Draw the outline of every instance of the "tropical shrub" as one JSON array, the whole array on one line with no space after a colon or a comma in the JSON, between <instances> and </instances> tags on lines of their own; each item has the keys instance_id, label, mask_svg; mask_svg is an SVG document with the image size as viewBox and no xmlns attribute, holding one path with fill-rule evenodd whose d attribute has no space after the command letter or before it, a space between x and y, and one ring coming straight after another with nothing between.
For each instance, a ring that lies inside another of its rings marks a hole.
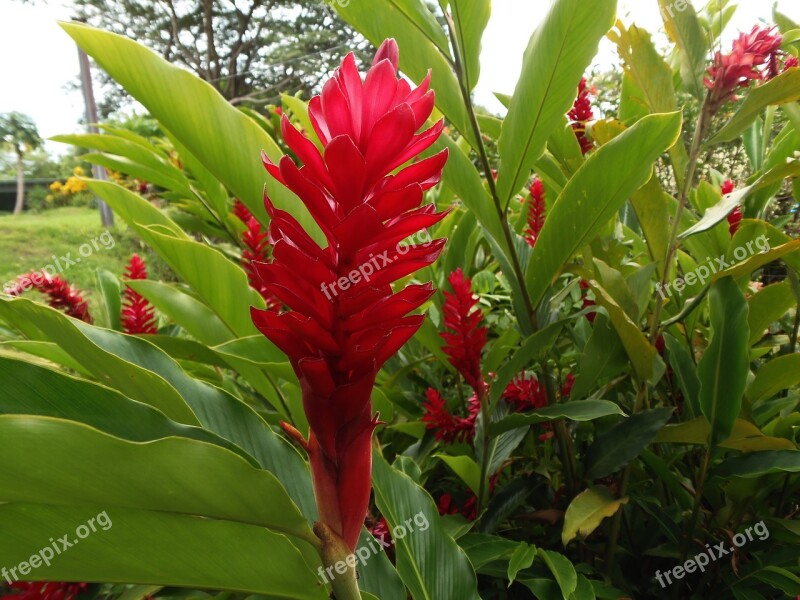
<instances>
[{"instance_id":1,"label":"tropical shrub","mask_svg":"<svg viewBox=\"0 0 800 600\"><path fill-rule=\"evenodd\" d=\"M135 258L122 282L99 273L106 329L22 297L0 298L0 424L5 484L0 492L0 563L44 581L140 585L62 588L63 594L174 595L177 587L280 598L468 599L473 598L776 598L800 594L798 405L800 304L800 247L779 204L796 204L800 121L797 25L776 12L777 28L758 27L736 39L729 53L711 50L733 9L717 2L699 14L686 2L659 1L673 54L661 56L646 30L616 22L616 1L555 0L530 43L504 118L477 112L472 100L490 0L450 0L437 16L420 0L337 3L336 11L379 49L371 68L349 56L310 103L289 95L268 115L232 107L212 87L124 37L68 22L64 30L157 120L166 137L154 140L110 124L99 134L61 136L59 140L94 150L84 159L148 184L145 190L89 179L85 181L174 272L175 282L147 279ZM587 69L606 34L616 44L623 66L618 115L598 120ZM750 165L747 174L710 170L703 159L725 144L742 144Z\"/></svg>"}]
</instances>

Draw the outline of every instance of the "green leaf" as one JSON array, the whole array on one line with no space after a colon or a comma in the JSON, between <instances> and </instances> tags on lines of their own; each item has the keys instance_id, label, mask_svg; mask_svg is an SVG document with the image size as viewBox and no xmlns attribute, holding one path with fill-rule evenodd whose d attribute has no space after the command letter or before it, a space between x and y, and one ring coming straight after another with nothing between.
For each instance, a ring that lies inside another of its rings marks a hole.
<instances>
[{"instance_id":1,"label":"green leaf","mask_svg":"<svg viewBox=\"0 0 800 600\"><path fill-rule=\"evenodd\" d=\"M711 476L717 478L727 479L733 477L750 479L770 474L783 473L800 473L800 451L792 450L773 450L775 451L756 452L735 457L728 458L713 470Z\"/></svg>"},{"instance_id":2,"label":"green leaf","mask_svg":"<svg viewBox=\"0 0 800 600\"><path fill-rule=\"evenodd\" d=\"M278 600L327 600L328 594L297 548L285 536L263 528L237 523L152 511L88 507L48 506L37 504L1 504L0 509L0 565L17 565L48 546L48 539L68 534L68 541L73 542L76 529L104 511L112 524L106 531L96 524L96 531L55 557L50 566L42 565L35 571L37 579L48 581L99 581L111 583L139 582L199 589L218 589L254 593ZM220 548L228 548L233 553L228 560L220 560ZM187 548L191 548L191 557L187 556Z\"/></svg>"},{"instance_id":3,"label":"green leaf","mask_svg":"<svg viewBox=\"0 0 800 600\"><path fill-rule=\"evenodd\" d=\"M263 149L276 162L283 154L274 140L252 119L228 103L213 87L182 68L172 65L145 47L125 37L77 23L63 23L59 25L118 83L137 100L219 180L261 220L266 217L263 195L265 181L270 198L278 207L290 211L314 238L322 241L322 234L308 212L292 193L266 174L259 156Z\"/></svg>"},{"instance_id":4,"label":"green leaf","mask_svg":"<svg viewBox=\"0 0 800 600\"><path fill-rule=\"evenodd\" d=\"M480 481L481 475L480 468L476 462L467 456L452 456L444 454L437 454L433 456L438 458L444 462L473 492L477 494L480 487Z\"/></svg>"},{"instance_id":5,"label":"green leaf","mask_svg":"<svg viewBox=\"0 0 800 600\"><path fill-rule=\"evenodd\" d=\"M54 309L22 299L6 300L0 299L0 317L7 315L30 336L56 341L103 383L117 389L130 398L153 406L174 420L185 424L202 426L239 446L256 459L262 467L276 474L310 521L316 520L317 515L308 467L293 446L277 435L253 409L225 391L189 377L172 358L144 339L94 327L67 317ZM180 418L188 410L185 420ZM173 402L181 402L176 408Z\"/></svg>"},{"instance_id":6,"label":"green leaf","mask_svg":"<svg viewBox=\"0 0 800 600\"><path fill-rule=\"evenodd\" d=\"M697 373L697 368L691 355L685 345L681 343L669 333L664 333L665 342L669 355L669 362L677 379L679 385L684 395L685 400L691 409L692 415L701 415L699 404L699 394L700 382Z\"/></svg>"},{"instance_id":7,"label":"green leaf","mask_svg":"<svg viewBox=\"0 0 800 600\"><path fill-rule=\"evenodd\" d=\"M509 361L500 368L490 390L490 402L495 405L510 382L524 369L540 359L546 354L556 341L565 324L559 322L548 326L532 335L525 340Z\"/></svg>"},{"instance_id":8,"label":"green leaf","mask_svg":"<svg viewBox=\"0 0 800 600\"><path fill-rule=\"evenodd\" d=\"M449 43L443 30L421 0L375 0L371 2L335 2L334 7L340 16L377 47L387 38L395 38L400 49L400 69L416 82L421 82L431 70L431 87L436 91L436 105L460 132L474 145L476 140L473 133L458 81L451 67L452 61L449 51Z\"/></svg>"},{"instance_id":9,"label":"green leaf","mask_svg":"<svg viewBox=\"0 0 800 600\"><path fill-rule=\"evenodd\" d=\"M749 344L754 345L763 337L767 329L798 303L789 281L768 285L749 299L748 321L750 333Z\"/></svg>"},{"instance_id":10,"label":"green leaf","mask_svg":"<svg viewBox=\"0 0 800 600\"><path fill-rule=\"evenodd\" d=\"M594 292L598 304L605 308L629 358L638 380L654 383L658 381L664 373L665 366L656 349L649 341L640 328L610 296L605 290L592 280L588 283Z\"/></svg>"},{"instance_id":11,"label":"green leaf","mask_svg":"<svg viewBox=\"0 0 800 600\"><path fill-rule=\"evenodd\" d=\"M699 100L703 99L705 92L703 81L706 65L706 59L709 48L706 34L703 30L694 7L691 3L680 0L658 0L661 14L668 35L675 43L679 49L681 66L681 75L685 88Z\"/></svg>"},{"instance_id":12,"label":"green leaf","mask_svg":"<svg viewBox=\"0 0 800 600\"><path fill-rule=\"evenodd\" d=\"M515 429L543 422L549 422L564 419L580 422L588 421L612 415L625 415L617 404L606 400L578 400L560 404L552 405L545 408L520 414L514 414L504 418L490 427L491 434L495 435Z\"/></svg>"},{"instance_id":13,"label":"green leaf","mask_svg":"<svg viewBox=\"0 0 800 600\"><path fill-rule=\"evenodd\" d=\"M258 293L250 287L245 272L215 248L184 237L175 237L164 232L160 224L137 220L135 216L140 210L144 213L142 203L149 204L146 200L114 183L91 180L89 184L90 189L102 198L136 230L139 234L196 293L239 338L257 333L250 316L250 307L264 308L264 302Z\"/></svg>"},{"instance_id":14,"label":"green leaf","mask_svg":"<svg viewBox=\"0 0 800 600\"><path fill-rule=\"evenodd\" d=\"M539 548L538 554L548 567L555 578L564 598L568 598L575 590L577 586L577 575L574 567L570 561L563 555L553 551L546 550Z\"/></svg>"},{"instance_id":15,"label":"green leaf","mask_svg":"<svg viewBox=\"0 0 800 600\"><path fill-rule=\"evenodd\" d=\"M112 273L105 269L97 269L96 274L97 287L105 309L109 328L118 331L122 331L121 320L121 299L122 287L118 278Z\"/></svg>"},{"instance_id":16,"label":"green leaf","mask_svg":"<svg viewBox=\"0 0 800 600\"><path fill-rule=\"evenodd\" d=\"M669 420L674 409L670 408L658 408L640 412L633 415L617 424L599 436L587 452L586 469L586 478L592 480L604 477L618 470L640 455L645 448L652 442L660 430Z\"/></svg>"},{"instance_id":17,"label":"green leaf","mask_svg":"<svg viewBox=\"0 0 800 600\"><path fill-rule=\"evenodd\" d=\"M754 404L772 397L781 391L791 388L800 382L800 354L792 354L774 358L761 366L757 372L755 378L747 389L747 398Z\"/></svg>"},{"instance_id":18,"label":"green leaf","mask_svg":"<svg viewBox=\"0 0 800 600\"><path fill-rule=\"evenodd\" d=\"M0 501L71 506L102 506L110 510L115 507L202 516L266 527L312 542L316 539L306 520L273 474L253 467L240 457L218 446L185 438L168 438L142 443L135 443L110 436L83 424L46 417L3 415L0 419L0 433L5 441L0 463L2 470L15 483L0 490Z\"/></svg>"},{"instance_id":19,"label":"green leaf","mask_svg":"<svg viewBox=\"0 0 800 600\"><path fill-rule=\"evenodd\" d=\"M544 20L532 36L524 55L521 75L510 104L498 144L501 164L497 185L501 202L505 203L523 186L529 177L531 168L544 151L547 140L569 110L576 96L578 83L597 52L599 42L613 25L616 12L616 0L599 0L589 3L578 0L557 0L552 5Z\"/></svg>"},{"instance_id":20,"label":"green leaf","mask_svg":"<svg viewBox=\"0 0 800 600\"><path fill-rule=\"evenodd\" d=\"M576 378L570 395L575 398L582 398L588 395L591 390L596 388L600 382L607 380L623 371L629 364L626 352L618 335L604 314L598 312L594 321L591 335L579 360Z\"/></svg>"},{"instance_id":21,"label":"green leaf","mask_svg":"<svg viewBox=\"0 0 800 600\"><path fill-rule=\"evenodd\" d=\"M79 328L79 321L67 317L54 309L21 298L10 300L0 299L0 314L20 327L31 339L52 341L69 351L70 355L101 382L118 390L130 398L152 406L174 421L190 425L199 425L197 417L175 388L159 375L108 352L88 340ZM108 331L108 335L118 336L134 344L148 344L142 340Z\"/></svg>"},{"instance_id":22,"label":"green leaf","mask_svg":"<svg viewBox=\"0 0 800 600\"><path fill-rule=\"evenodd\" d=\"M357 567L359 576L358 581L361 591L371 593L381 600L407 600L407 595L405 587L396 570L383 549L368 559L365 564L361 564ZM379 542L372 536L366 528L362 528L356 552L361 548L369 548L378 546Z\"/></svg>"},{"instance_id":23,"label":"green leaf","mask_svg":"<svg viewBox=\"0 0 800 600\"><path fill-rule=\"evenodd\" d=\"M426 491L405 474L390 466L379 454L375 454L373 464L373 481L376 505L392 528L397 558L397 571L415 600L479 600L476 576L466 555L451 537L445 533L435 504ZM405 536L398 535L399 526L404 526L406 530Z\"/></svg>"},{"instance_id":24,"label":"green leaf","mask_svg":"<svg viewBox=\"0 0 800 600\"><path fill-rule=\"evenodd\" d=\"M167 437L184 437L221 446L239 455L254 466L258 466L254 459L240 448L207 430L197 427L183 425L167 419L163 414L147 405L131 400L115 391L81 379L77 379L27 362L0 357L0 389L5 390L0 400L0 414L20 414L41 416L80 422L111 435L133 442L145 442Z\"/></svg>"},{"instance_id":25,"label":"green leaf","mask_svg":"<svg viewBox=\"0 0 800 600\"><path fill-rule=\"evenodd\" d=\"M451 0L450 5L460 54L462 58L464 71L464 80L468 90L473 90L479 80L480 70L481 38L490 18L491 12L491 0Z\"/></svg>"},{"instance_id":26,"label":"green leaf","mask_svg":"<svg viewBox=\"0 0 800 600\"><path fill-rule=\"evenodd\" d=\"M185 290L174 284L145 280L134 280L126 282L130 287L154 305L157 309L179 325L190 335L204 344L215 345L230 341L234 336L233 332L227 327L212 309Z\"/></svg>"},{"instance_id":27,"label":"green leaf","mask_svg":"<svg viewBox=\"0 0 800 600\"><path fill-rule=\"evenodd\" d=\"M549 214L533 252L526 271L526 281L533 304L538 305L562 269L574 254L600 233L633 193L650 179L653 163L661 153L673 145L678 138L682 119L679 113L668 115L654 115L643 118L635 125L593 152L560 194Z\"/></svg>"},{"instance_id":28,"label":"green leaf","mask_svg":"<svg viewBox=\"0 0 800 600\"><path fill-rule=\"evenodd\" d=\"M701 411L712 425L711 442L714 446L729 437L740 411L749 369L749 331L747 325L748 306L743 294L732 278L726 277L713 284L709 294L709 312L713 334L709 345L698 366L698 375L700 379L699 403Z\"/></svg>"},{"instance_id":29,"label":"green leaf","mask_svg":"<svg viewBox=\"0 0 800 600\"><path fill-rule=\"evenodd\" d=\"M607 487L601 485L592 487L582 492L573 499L566 511L564 518L564 524L562 532L562 543L566 547L579 533L584 539L597 529L605 518L613 516L629 499L625 498L615 499Z\"/></svg>"},{"instance_id":30,"label":"green leaf","mask_svg":"<svg viewBox=\"0 0 800 600\"><path fill-rule=\"evenodd\" d=\"M766 83L749 90L744 101L730 121L709 141L707 145L722 143L732 141L748 128L767 106L791 103L800 99L800 68L794 68L788 70Z\"/></svg>"},{"instance_id":31,"label":"green leaf","mask_svg":"<svg viewBox=\"0 0 800 600\"><path fill-rule=\"evenodd\" d=\"M537 552L536 547L525 543L520 543L511 556L508 567L508 571L509 587L514 581L518 573L522 570L529 568L534 562Z\"/></svg>"},{"instance_id":32,"label":"green leaf","mask_svg":"<svg viewBox=\"0 0 800 600\"><path fill-rule=\"evenodd\" d=\"M616 30L608 35L616 44L624 65L625 72L635 84L640 92L650 114L659 113L671 113L680 110L675 90L672 70L655 47L648 32L634 25L627 29L618 21ZM688 154L681 138L669 151L678 187L682 186L688 159ZM663 193L659 184L658 187L659 193ZM661 261L665 254L660 254ZM657 179L653 180L657 184Z\"/></svg>"}]
</instances>

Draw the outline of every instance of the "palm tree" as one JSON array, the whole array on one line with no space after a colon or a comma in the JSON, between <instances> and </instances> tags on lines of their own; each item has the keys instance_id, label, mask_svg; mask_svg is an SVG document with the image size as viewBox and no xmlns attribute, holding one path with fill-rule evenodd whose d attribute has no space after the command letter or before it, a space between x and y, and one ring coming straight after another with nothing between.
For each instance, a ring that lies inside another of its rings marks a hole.
<instances>
[{"instance_id":1,"label":"palm tree","mask_svg":"<svg viewBox=\"0 0 800 600\"><path fill-rule=\"evenodd\" d=\"M0 142L5 147L12 150L16 155L17 189L17 196L13 215L22 213L24 199L24 165L23 160L26 153L41 146L43 142L33 121L29 116L16 112L11 112L0 115Z\"/></svg>"}]
</instances>

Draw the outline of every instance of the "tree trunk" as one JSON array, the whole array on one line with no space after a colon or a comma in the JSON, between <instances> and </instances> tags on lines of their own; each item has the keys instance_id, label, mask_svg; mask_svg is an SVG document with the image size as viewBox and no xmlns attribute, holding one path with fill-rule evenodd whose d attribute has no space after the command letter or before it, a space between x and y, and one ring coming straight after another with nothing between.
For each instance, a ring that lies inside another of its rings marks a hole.
<instances>
[{"instance_id":1,"label":"tree trunk","mask_svg":"<svg viewBox=\"0 0 800 600\"><path fill-rule=\"evenodd\" d=\"M23 157L21 153L17 153L16 169L17 173L17 193L15 207L13 213L16 216L22 212L24 203L24 194L25 188L24 181L25 177L24 170Z\"/></svg>"}]
</instances>

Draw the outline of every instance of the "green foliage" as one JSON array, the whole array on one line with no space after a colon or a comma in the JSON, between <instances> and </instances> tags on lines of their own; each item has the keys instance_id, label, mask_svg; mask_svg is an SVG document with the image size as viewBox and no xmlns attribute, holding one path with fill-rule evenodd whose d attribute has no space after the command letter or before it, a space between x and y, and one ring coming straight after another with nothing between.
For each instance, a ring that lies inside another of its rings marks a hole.
<instances>
[{"instance_id":1,"label":"green foliage","mask_svg":"<svg viewBox=\"0 0 800 600\"><path fill-rule=\"evenodd\" d=\"M441 183L426 193L428 201L453 213L430 234L451 240L445 256L419 276L450 292L447 277L458 267L469 277L487 333L486 349L478 358L487 388L474 397L443 349L444 314L453 317L453 301L437 293L426 306L427 323L380 371L371 400L381 415L373 461L374 504L366 522L377 535L384 523L394 544L384 553L365 529L359 544L370 552L357 566L363 599L665 598L654 573L669 571L702 549L764 524L771 536L748 539L733 559L674 582L674 597L763 598L797 594L800 393L798 333L800 294L800 250L785 219L772 219L772 209L797 189L800 115L797 69L738 92L743 98L718 110L707 101L701 78L711 61L709 41L733 13L727 3L698 12L659 2L674 49L661 56L644 29L619 25L612 34L625 66L617 89L599 90L598 97L618 98L589 129L585 157L566 114L599 41L614 23L616 3L557 0L531 39L520 80L505 116L477 114L470 95L480 75L479 53L491 3L442 0L437 8L419 0L337 3L338 14L372 43L396 37L404 73L417 82L432 68L436 103L451 128L437 145L451 152ZM326 598L331 588L320 576L320 542L310 528L318 517L308 465L278 422L307 433L301 385L282 352L257 333L248 310L265 305L241 266L243 225L233 213L234 197L242 200L266 226L258 152L263 148L275 160L284 154L277 114L235 109L212 87L129 40L76 23L62 27L150 112L158 127L106 123L101 134L62 136L58 140L90 149L86 161L115 170L115 181L88 181L92 191L106 200L161 268L129 286L155 307L163 325L156 335L121 334L119 267L93 259L106 328L79 322L30 299L0 298L0 435L7 483L0 492L0 564L19 564L51 536L106 510L115 523L37 574L46 579L152 584L285 598ZM728 148L722 141L740 143L747 155L746 173L716 173L702 159ZM66 222L50 229L30 215L14 224L65 241L79 221L73 212L53 211ZM526 188L536 176L544 183L545 221L534 242L527 227L533 206ZM451 443L432 417L432 391L465 434ZM318 234L294 197L268 183L269 197ZM287 94L281 108L312 137L306 102ZM739 205L747 218L735 229L727 217ZM738 192L722 197L719 185L735 178ZM91 288L87 273L75 267L75 278Z\"/></svg>"}]
</instances>

